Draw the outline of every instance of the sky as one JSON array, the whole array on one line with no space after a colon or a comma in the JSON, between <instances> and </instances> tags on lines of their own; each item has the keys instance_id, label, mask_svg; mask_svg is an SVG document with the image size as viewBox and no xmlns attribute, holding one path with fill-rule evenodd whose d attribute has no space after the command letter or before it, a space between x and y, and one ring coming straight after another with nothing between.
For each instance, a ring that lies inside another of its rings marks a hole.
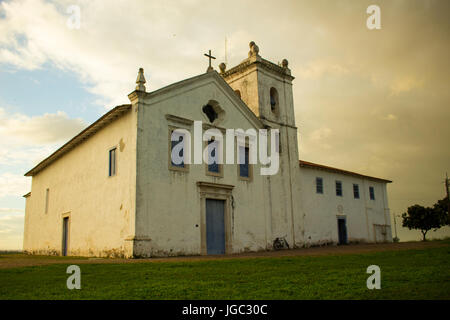
<instances>
[{"instance_id":1,"label":"sky","mask_svg":"<svg viewBox=\"0 0 450 320\"><path fill-rule=\"evenodd\" d=\"M127 95L134 90L138 68L144 67L147 91L152 91L170 84L205 72L209 61L202 55L210 50L218 58L212 62L215 69L225 60L230 68L246 58L250 41L256 41L262 57L275 63L287 59L292 73L296 122L299 130L299 151L301 159L392 180L387 189L391 215L399 215L413 204L429 206L445 196L444 175L450 171L450 68L449 64L450 34L450 0L406 0L384 1L377 0L259 1L216 1L180 0L174 1L16 0L0 2L0 249L22 249L25 200L22 196L30 191L31 181L24 173L114 106L129 102ZM381 29L368 30L366 22L370 15L365 10L374 3L380 7ZM420 231L411 231L401 227L401 218L397 216L397 232L401 241L420 240ZM450 236L450 227L429 234L433 237Z\"/></svg>"}]
</instances>

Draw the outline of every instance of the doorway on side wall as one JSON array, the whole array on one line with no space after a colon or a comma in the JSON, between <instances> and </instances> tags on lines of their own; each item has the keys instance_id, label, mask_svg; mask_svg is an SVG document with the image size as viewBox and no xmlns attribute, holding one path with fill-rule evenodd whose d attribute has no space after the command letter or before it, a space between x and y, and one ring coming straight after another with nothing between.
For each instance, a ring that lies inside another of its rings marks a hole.
<instances>
[{"instance_id":1,"label":"doorway on side wall","mask_svg":"<svg viewBox=\"0 0 450 320\"><path fill-rule=\"evenodd\" d=\"M63 256L67 256L68 252L69 236L69 217L64 217L63 220L62 240L62 254Z\"/></svg>"},{"instance_id":2,"label":"doorway on side wall","mask_svg":"<svg viewBox=\"0 0 450 320\"><path fill-rule=\"evenodd\" d=\"M346 217L339 217L337 218L338 226L338 235L339 245L347 244L348 243L347 236Z\"/></svg>"}]
</instances>

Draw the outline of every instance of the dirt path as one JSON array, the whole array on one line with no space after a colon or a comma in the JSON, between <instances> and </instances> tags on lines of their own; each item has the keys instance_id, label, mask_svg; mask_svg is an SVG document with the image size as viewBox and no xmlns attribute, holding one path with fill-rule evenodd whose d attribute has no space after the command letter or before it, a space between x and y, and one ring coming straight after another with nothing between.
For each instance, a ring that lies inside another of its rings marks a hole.
<instances>
[{"instance_id":1,"label":"dirt path","mask_svg":"<svg viewBox=\"0 0 450 320\"><path fill-rule=\"evenodd\" d=\"M140 259L121 259L99 258L66 257L48 256L36 256L21 254L6 254L0 255L0 269L55 264L82 264L87 263L91 264L104 263L134 263L167 262L200 261L240 258L274 257L295 256L308 256L329 255L352 254L366 253L384 251L400 250L423 249L449 246L448 242L438 241L430 242L413 242L397 243L375 244L357 244L342 246L328 246L276 251L269 251L250 253L226 255L204 256L192 256Z\"/></svg>"}]
</instances>

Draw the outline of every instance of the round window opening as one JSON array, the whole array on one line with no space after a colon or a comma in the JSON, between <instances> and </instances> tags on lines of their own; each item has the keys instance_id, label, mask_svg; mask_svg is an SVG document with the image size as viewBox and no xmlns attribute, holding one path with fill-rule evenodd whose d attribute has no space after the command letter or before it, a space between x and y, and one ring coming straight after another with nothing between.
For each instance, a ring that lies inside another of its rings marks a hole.
<instances>
[{"instance_id":1,"label":"round window opening","mask_svg":"<svg viewBox=\"0 0 450 320\"><path fill-rule=\"evenodd\" d=\"M202 107L202 110L204 114L211 124L216 124L220 122L224 119L225 115L225 111L219 106L218 102L214 100L210 100L207 104Z\"/></svg>"}]
</instances>

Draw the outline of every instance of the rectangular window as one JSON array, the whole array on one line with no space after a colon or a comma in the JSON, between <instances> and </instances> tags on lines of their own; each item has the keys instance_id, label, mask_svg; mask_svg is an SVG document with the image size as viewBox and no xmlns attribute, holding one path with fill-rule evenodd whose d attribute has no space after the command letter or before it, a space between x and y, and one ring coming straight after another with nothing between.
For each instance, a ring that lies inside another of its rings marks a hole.
<instances>
[{"instance_id":1,"label":"rectangular window","mask_svg":"<svg viewBox=\"0 0 450 320\"><path fill-rule=\"evenodd\" d=\"M320 177L316 177L316 193L321 194L323 194L323 179Z\"/></svg>"},{"instance_id":2,"label":"rectangular window","mask_svg":"<svg viewBox=\"0 0 450 320\"><path fill-rule=\"evenodd\" d=\"M45 211L46 215L48 213L49 199L49 190L47 187L46 191L45 200Z\"/></svg>"},{"instance_id":3,"label":"rectangular window","mask_svg":"<svg viewBox=\"0 0 450 320\"><path fill-rule=\"evenodd\" d=\"M370 186L369 188L369 192L370 198L371 200L375 200L374 187Z\"/></svg>"},{"instance_id":4,"label":"rectangular window","mask_svg":"<svg viewBox=\"0 0 450 320\"><path fill-rule=\"evenodd\" d=\"M249 147L245 146L247 147L240 146L239 149L239 155L240 159L239 168L239 176L243 178L248 178L248 180L251 176L249 161Z\"/></svg>"},{"instance_id":5,"label":"rectangular window","mask_svg":"<svg viewBox=\"0 0 450 320\"><path fill-rule=\"evenodd\" d=\"M184 135L180 133L173 133L173 140L171 137L171 145L170 162L172 167L185 168L184 157L184 149L183 145L184 141Z\"/></svg>"},{"instance_id":6,"label":"rectangular window","mask_svg":"<svg viewBox=\"0 0 450 320\"><path fill-rule=\"evenodd\" d=\"M278 153L281 153L282 148L281 147L281 143L280 132L277 132L279 133L275 135L275 142L277 147L278 148L274 149L278 151Z\"/></svg>"},{"instance_id":7,"label":"rectangular window","mask_svg":"<svg viewBox=\"0 0 450 320\"><path fill-rule=\"evenodd\" d=\"M112 148L114 149L109 150L109 169L108 173L110 177L115 176L116 174L116 148Z\"/></svg>"},{"instance_id":8,"label":"rectangular window","mask_svg":"<svg viewBox=\"0 0 450 320\"><path fill-rule=\"evenodd\" d=\"M208 143L208 156L210 157L208 163L207 168L208 172L213 173L220 173L220 165L221 164L217 163L219 158L218 156L219 149L219 145L218 141L213 140L209 140Z\"/></svg>"},{"instance_id":9,"label":"rectangular window","mask_svg":"<svg viewBox=\"0 0 450 320\"><path fill-rule=\"evenodd\" d=\"M354 197L355 199L359 199L360 198L359 193L359 188L358 184L353 184L353 189Z\"/></svg>"},{"instance_id":10,"label":"rectangular window","mask_svg":"<svg viewBox=\"0 0 450 320\"><path fill-rule=\"evenodd\" d=\"M342 182L340 181L336 181L336 196L341 196L341 198L343 194L342 189Z\"/></svg>"},{"instance_id":11,"label":"rectangular window","mask_svg":"<svg viewBox=\"0 0 450 320\"><path fill-rule=\"evenodd\" d=\"M189 130L185 129L169 126L168 147L168 170L182 171L186 172L189 171L189 155L190 149Z\"/></svg>"}]
</instances>

